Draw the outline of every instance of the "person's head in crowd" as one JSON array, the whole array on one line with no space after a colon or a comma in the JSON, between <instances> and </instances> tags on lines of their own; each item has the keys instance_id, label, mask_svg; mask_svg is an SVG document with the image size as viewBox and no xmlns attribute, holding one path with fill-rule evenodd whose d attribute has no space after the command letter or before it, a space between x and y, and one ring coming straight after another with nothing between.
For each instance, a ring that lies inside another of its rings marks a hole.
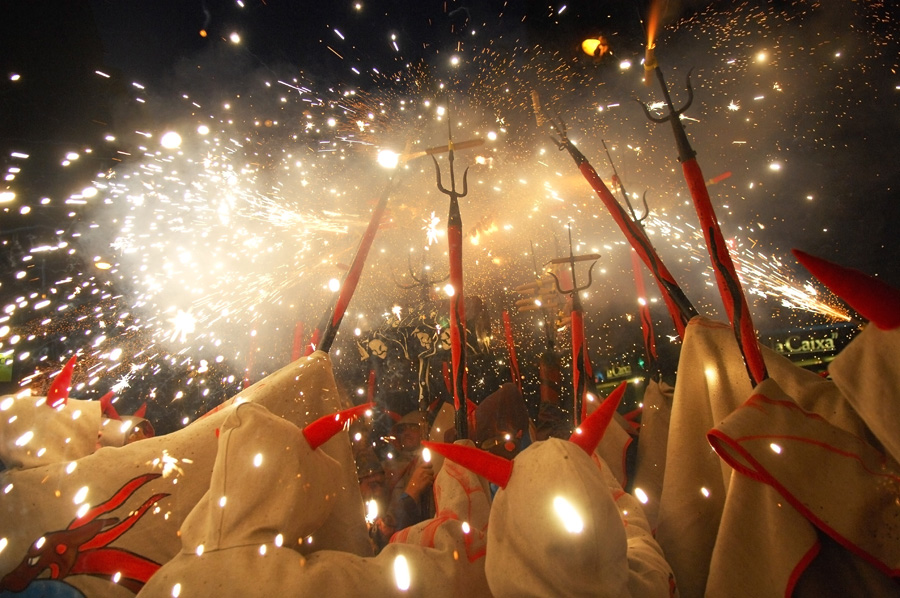
<instances>
[{"instance_id":1,"label":"person's head in crowd","mask_svg":"<svg viewBox=\"0 0 900 598\"><path fill-rule=\"evenodd\" d=\"M386 479L384 470L382 465L374 451L370 450L364 450L357 454L356 459L357 471L361 494L364 501L375 500L379 502L379 507L383 509L389 499L386 487Z\"/></svg>"},{"instance_id":2,"label":"person's head in crowd","mask_svg":"<svg viewBox=\"0 0 900 598\"><path fill-rule=\"evenodd\" d=\"M528 416L523 397L517 386L511 383L506 383L482 401L476 412L477 431L475 441L479 447L496 455L511 459L530 443Z\"/></svg>"},{"instance_id":3,"label":"person's head in crowd","mask_svg":"<svg viewBox=\"0 0 900 598\"><path fill-rule=\"evenodd\" d=\"M428 429L428 424L426 416L423 412L413 411L405 415L398 421L394 425L391 432L392 442L397 450L404 453L414 452L420 448L422 441L427 439Z\"/></svg>"}]
</instances>

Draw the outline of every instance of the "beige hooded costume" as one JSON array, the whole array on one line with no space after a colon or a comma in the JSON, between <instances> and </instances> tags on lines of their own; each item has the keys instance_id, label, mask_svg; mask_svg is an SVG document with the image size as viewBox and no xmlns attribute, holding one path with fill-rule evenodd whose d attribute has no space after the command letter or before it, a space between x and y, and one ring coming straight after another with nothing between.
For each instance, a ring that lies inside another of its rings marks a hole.
<instances>
[{"instance_id":1,"label":"beige hooded costume","mask_svg":"<svg viewBox=\"0 0 900 598\"><path fill-rule=\"evenodd\" d=\"M449 484L442 496L455 495L458 514L439 502L445 520L423 522L414 536L428 539L429 546L392 543L376 557L363 558L341 551L318 551L305 558L296 548L317 534L334 509L340 464L320 450L313 450L298 428L274 416L258 405L240 405L224 423L209 490L182 526L182 552L160 569L138 595L142 598L181 596L312 596L356 597L420 596L424 598L488 597L483 571L483 557L465 558L468 539L459 515L471 514L474 521L486 518L484 496L473 505L452 489L461 482L451 479L445 466L435 485ZM482 483L466 471L461 483L483 488Z\"/></svg>"},{"instance_id":2,"label":"beige hooded costume","mask_svg":"<svg viewBox=\"0 0 900 598\"><path fill-rule=\"evenodd\" d=\"M36 579L52 575L90 595L131 596L157 567L179 552L181 543L176 532L208 487L216 453L216 432L238 401L258 402L293 423L303 425L323 414L340 410L329 358L320 352L292 363L247 389L215 411L179 431L120 447L96 449L96 425L87 426L91 439L78 451L64 455L68 459L28 469L14 469L0 473L0 521L15 522L0 533L7 543L0 553L0 589L20 590ZM334 519L328 519L305 550L310 551L318 547L335 548L357 554L371 554L348 438L342 433L321 447L343 464L335 476ZM71 399L62 413L81 404ZM29 446L40 446L37 433ZM69 430L70 443L75 442L76 434ZM113 551L128 551L130 558ZM38 539L53 537L53 542Z\"/></svg>"}]
</instances>

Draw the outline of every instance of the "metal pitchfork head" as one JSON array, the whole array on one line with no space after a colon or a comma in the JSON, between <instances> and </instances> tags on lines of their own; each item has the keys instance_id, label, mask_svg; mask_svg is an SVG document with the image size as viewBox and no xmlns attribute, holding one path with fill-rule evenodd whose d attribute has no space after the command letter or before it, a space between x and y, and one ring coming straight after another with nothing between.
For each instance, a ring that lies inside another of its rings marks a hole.
<instances>
[{"instance_id":1,"label":"metal pitchfork head","mask_svg":"<svg viewBox=\"0 0 900 598\"><path fill-rule=\"evenodd\" d=\"M662 72L658 65L653 69L660 84L668 110L668 114L662 117L656 117L652 115L648 106L641 101L636 99L643 109L646 116L649 120L657 124L667 122L672 124L673 129L679 154L679 161L684 162L694 157L696 153L690 145L679 117L691 106L693 99L693 90L690 77L693 68L688 72L686 85L688 94L687 102L679 109L675 108Z\"/></svg>"},{"instance_id":2,"label":"metal pitchfork head","mask_svg":"<svg viewBox=\"0 0 900 598\"><path fill-rule=\"evenodd\" d=\"M568 263L570 266L573 285L571 289L564 291L561 287L559 279L554 273L550 272L550 274L553 278L558 292L563 295L570 294L576 299L578 292L588 289L592 283L592 270L600 256L599 254L590 254L575 256L573 252L571 225L568 226L569 243L569 258L556 258L547 263L552 264ZM580 288L577 284L575 270L575 262L593 260L588 271L588 281L586 285Z\"/></svg>"},{"instance_id":3,"label":"metal pitchfork head","mask_svg":"<svg viewBox=\"0 0 900 598\"><path fill-rule=\"evenodd\" d=\"M439 165L433 154L432 155L436 170L437 184L439 191L449 196L453 200L457 200L467 195L467 177L468 167L465 169L463 177L463 189L461 193L457 192L456 188L454 166L454 148L452 140L452 134L450 118L448 112L448 139L450 179L451 185L449 190L442 186L442 177Z\"/></svg>"}]
</instances>

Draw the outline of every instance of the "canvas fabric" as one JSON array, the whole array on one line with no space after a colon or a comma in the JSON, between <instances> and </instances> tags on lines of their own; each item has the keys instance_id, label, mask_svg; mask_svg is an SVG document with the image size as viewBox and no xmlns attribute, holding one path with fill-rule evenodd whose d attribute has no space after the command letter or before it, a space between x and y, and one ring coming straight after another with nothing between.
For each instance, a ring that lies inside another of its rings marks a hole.
<instances>
[{"instance_id":1,"label":"canvas fabric","mask_svg":"<svg viewBox=\"0 0 900 598\"><path fill-rule=\"evenodd\" d=\"M564 440L551 438L533 444L516 457L512 474L506 487L497 491L492 504L487 534L486 575L492 594L497 598L542 598L607 597L626 598L630 595L628 584L627 540L621 517L604 478L591 458L579 446ZM569 531L555 506L557 497L562 498L580 518L584 528L577 532Z\"/></svg>"},{"instance_id":2,"label":"canvas fabric","mask_svg":"<svg viewBox=\"0 0 900 598\"><path fill-rule=\"evenodd\" d=\"M99 401L69 399L61 407L51 408L46 403L46 397L21 394L0 397L0 461L8 469L27 469L55 463L74 461L92 453L97 449L101 420L101 410ZM28 433L34 435L29 441Z\"/></svg>"},{"instance_id":3,"label":"canvas fabric","mask_svg":"<svg viewBox=\"0 0 900 598\"><path fill-rule=\"evenodd\" d=\"M490 490L488 482L457 463L447 459L434 481L435 517L395 533L388 547L396 554L405 554L419 562L437 561L439 572L456 593L444 594L450 596L490 597L484 566L486 547L486 534L490 511ZM418 546L428 549L417 555L409 549L400 549L398 545ZM459 440L455 444L474 447L474 443L469 440ZM452 557L452 562L445 559L446 555ZM385 559L383 550L379 557Z\"/></svg>"},{"instance_id":4,"label":"canvas fabric","mask_svg":"<svg viewBox=\"0 0 900 598\"><path fill-rule=\"evenodd\" d=\"M632 441L632 437L627 430L627 421L616 411L611 422L606 430L595 451L607 465L608 469L623 488L627 485L627 450ZM596 400L588 403L587 415L592 414L601 404L603 400Z\"/></svg>"},{"instance_id":5,"label":"canvas fabric","mask_svg":"<svg viewBox=\"0 0 900 598\"><path fill-rule=\"evenodd\" d=\"M625 492L606 463L595 452L594 459L603 477L619 511L626 534L627 549L628 587L631 596L643 598L668 598L679 596L674 574L653 534L641 503L632 494Z\"/></svg>"},{"instance_id":6,"label":"canvas fabric","mask_svg":"<svg viewBox=\"0 0 900 598\"><path fill-rule=\"evenodd\" d=\"M816 528L888 576L897 576L900 571L900 518L900 467L857 436L834 427L821 417L802 409L771 379L760 384L745 404L709 433L709 439L717 453L742 475L772 487L777 495L767 502L769 512L777 511L782 514L775 527L770 528L769 542L761 546L768 569L790 573L788 586L772 588L787 596L806 563L796 557L811 550L810 539L816 541ZM728 520L735 528L721 527L715 553L724 560L734 557L735 549L759 522L760 508L748 510L754 517ZM730 567L713 568L715 574L724 575L722 569L739 570L739 562ZM734 539L728 546L720 546L726 535ZM745 589L754 582L752 577L741 584ZM810 529L800 534L801 522ZM786 522L789 512L796 521ZM744 595L768 595L764 591Z\"/></svg>"},{"instance_id":7,"label":"canvas fabric","mask_svg":"<svg viewBox=\"0 0 900 598\"><path fill-rule=\"evenodd\" d=\"M128 442L128 438L135 429L147 424L148 420L139 417L131 416L123 416L118 419L103 418L101 422L100 429L99 446L122 447Z\"/></svg>"},{"instance_id":8,"label":"canvas fabric","mask_svg":"<svg viewBox=\"0 0 900 598\"><path fill-rule=\"evenodd\" d=\"M155 566L165 563L179 552L181 547L178 531L187 516L209 487L217 446L216 431L234 408L235 400L229 400L227 404L176 432L143 440L117 448L102 448L73 462L65 461L28 469L4 471L0 476L0 521L16 523L2 530L8 544L0 553L0 579L25 562L29 549L40 538L54 532L62 532L62 541L75 542L78 538L68 528L75 522L78 509L86 502L93 507L106 503L110 508L94 519L115 517L124 522L129 520L129 515L157 495L162 495L124 533L108 542L105 548L126 551ZM289 365L242 392L241 399L261 404L298 426L306 425L320 410L319 401L337 402L330 362L326 354L318 352ZM333 512L314 538L314 543L302 548L311 552L317 545L338 546L347 551L371 553L363 515L364 511L356 479L350 487L340 477ZM77 587L87 595L132 596L132 591L109 580L118 570L95 552L89 555L92 571L105 571L104 576L83 574L67 576L65 582ZM349 438L342 432L328 443L344 443L349 454ZM40 552L47 559L53 559L53 548L49 544ZM74 503L82 488L88 488L83 504ZM365 542L364 549L358 548L357 535ZM47 576L47 568L32 573ZM118 497L115 508L108 500ZM330 521L337 516L345 519L340 522ZM354 494L358 509L352 508Z\"/></svg>"},{"instance_id":9,"label":"canvas fabric","mask_svg":"<svg viewBox=\"0 0 900 598\"><path fill-rule=\"evenodd\" d=\"M663 382L649 380L644 395L635 471L633 481L635 492L639 489L646 495L647 501L641 505L652 531L656 529L666 461L666 452L674 391L674 387Z\"/></svg>"},{"instance_id":10,"label":"canvas fabric","mask_svg":"<svg viewBox=\"0 0 900 598\"><path fill-rule=\"evenodd\" d=\"M868 325L835 358L829 366L829 374L836 385L864 421L888 454L896 461L900 462L900 414L900 369L897 365L900 354L900 329L882 330L873 325Z\"/></svg>"},{"instance_id":11,"label":"canvas fabric","mask_svg":"<svg viewBox=\"0 0 900 598\"><path fill-rule=\"evenodd\" d=\"M673 569L682 597L689 598L704 596L717 534L733 470L712 451L705 434L743 403L752 392L751 383L730 326L697 316L688 325L680 356L667 445L666 464L658 518L657 538ZM760 347L770 377L804 409L818 414L835 426L858 436L864 436L866 427L832 382L797 367L788 360L765 347Z\"/></svg>"},{"instance_id":12,"label":"canvas fabric","mask_svg":"<svg viewBox=\"0 0 900 598\"><path fill-rule=\"evenodd\" d=\"M465 596L490 598L483 572L483 557L474 563L457 555L465 554L467 538L461 527L463 512L435 527L429 546L396 542L387 546L377 557L362 558L343 551L318 551L305 557L297 550L297 541L318 533L319 526L326 521L336 483L338 463L320 450L311 451L297 428L254 405L240 406L224 426L209 492L193 511L184 525L184 550L160 570L140 593L139 598L170 598L177 584L179 596L281 596L353 598L360 596L442 598ZM404 558L410 579L408 590L398 587L397 558ZM451 487L456 485L445 467L438 484L451 486L443 496L461 498ZM250 464L256 453L274 456L260 469ZM462 477L483 490L484 482L465 472ZM441 504L441 510L450 515L450 504ZM229 497L222 508L219 501L221 495ZM260 487L273 489L275 493L258 491ZM204 550L198 555L197 546L204 543ZM283 534L280 542L274 541L278 533Z\"/></svg>"}]
</instances>

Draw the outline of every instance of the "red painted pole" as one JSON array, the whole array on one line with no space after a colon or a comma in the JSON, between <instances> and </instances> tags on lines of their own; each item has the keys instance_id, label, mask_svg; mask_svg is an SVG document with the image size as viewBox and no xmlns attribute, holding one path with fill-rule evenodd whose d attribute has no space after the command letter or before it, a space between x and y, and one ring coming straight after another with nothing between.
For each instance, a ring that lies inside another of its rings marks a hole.
<instances>
[{"instance_id":1,"label":"red painted pole","mask_svg":"<svg viewBox=\"0 0 900 598\"><path fill-rule=\"evenodd\" d=\"M573 421L575 428L583 421L584 400L587 387L588 368L586 358L587 353L584 336L583 310L576 291L573 295L571 318L573 385L574 394L573 401Z\"/></svg>"},{"instance_id":2,"label":"red painted pole","mask_svg":"<svg viewBox=\"0 0 900 598\"><path fill-rule=\"evenodd\" d=\"M292 362L300 358L303 348L302 339L304 331L304 324L302 321L298 321L295 325L293 339L291 359Z\"/></svg>"},{"instance_id":3,"label":"red painted pole","mask_svg":"<svg viewBox=\"0 0 900 598\"><path fill-rule=\"evenodd\" d=\"M684 176L689 188L701 226L709 253L721 297L736 338L741 347L749 374L754 386L768 377L765 364L762 357L748 305L727 246L719 227L701 170L694 157L682 162Z\"/></svg>"},{"instance_id":4,"label":"red painted pole","mask_svg":"<svg viewBox=\"0 0 900 598\"><path fill-rule=\"evenodd\" d=\"M646 292L641 269L641 264L636 252L632 250L631 255L639 306L639 315L641 323L645 353L647 360L647 371L653 371L658 360L653 324L646 296Z\"/></svg>"},{"instance_id":5,"label":"red painted pole","mask_svg":"<svg viewBox=\"0 0 900 598\"><path fill-rule=\"evenodd\" d=\"M448 229L450 282L453 289L453 294L450 298L450 330L452 377L454 405L458 413L462 412L464 417L467 408L466 401L465 375L466 353L466 322L464 304L464 288L462 260L462 226L458 203L455 197L452 197L448 219Z\"/></svg>"},{"instance_id":6,"label":"red painted pole","mask_svg":"<svg viewBox=\"0 0 900 598\"><path fill-rule=\"evenodd\" d=\"M374 240L385 211L392 185L390 184L379 199L366 230L361 240L346 276L343 282L331 316L321 334L321 342L316 346L317 350L329 352L334 340L341 322L359 282L366 259ZM317 336L314 332L314 337L318 340Z\"/></svg>"},{"instance_id":7,"label":"red painted pole","mask_svg":"<svg viewBox=\"0 0 900 598\"><path fill-rule=\"evenodd\" d=\"M660 258L643 229L628 216L624 209L616 200L597 173L581 152L567 142L566 147L578 166L582 174L594 190L640 258L652 273L660 289L679 336L683 339L685 326L690 319L698 314Z\"/></svg>"}]
</instances>

